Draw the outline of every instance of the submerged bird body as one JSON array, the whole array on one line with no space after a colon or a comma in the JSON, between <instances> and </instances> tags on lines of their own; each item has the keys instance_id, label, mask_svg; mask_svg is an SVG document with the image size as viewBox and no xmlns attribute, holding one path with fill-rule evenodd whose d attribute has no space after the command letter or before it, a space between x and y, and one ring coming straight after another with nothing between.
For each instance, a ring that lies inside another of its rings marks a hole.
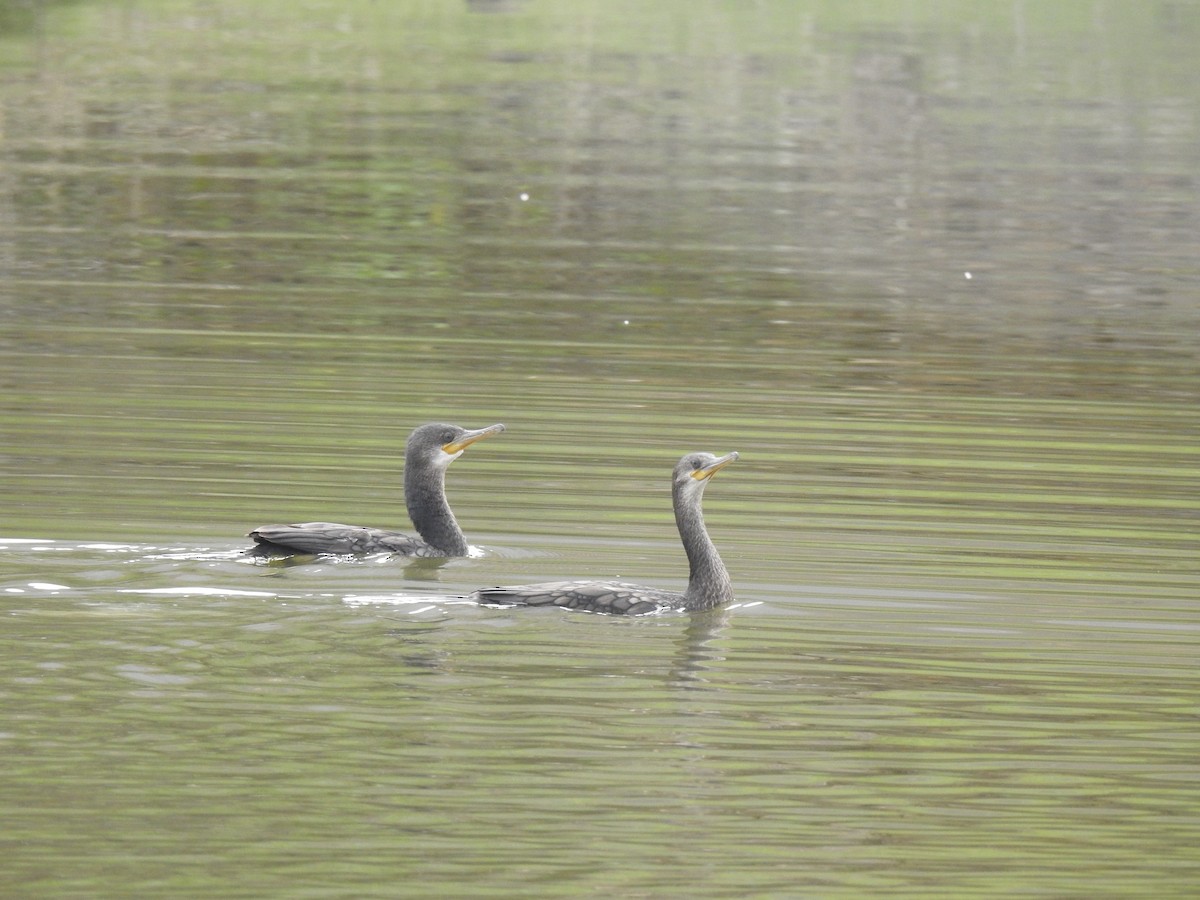
<instances>
[{"instance_id":1,"label":"submerged bird body","mask_svg":"<svg viewBox=\"0 0 1200 900\"><path fill-rule=\"evenodd\" d=\"M733 592L728 573L705 528L701 503L705 485L716 472L739 457L735 452L719 458L707 453L693 453L684 456L673 469L672 493L676 522L689 562L690 572L687 589L682 593L624 582L590 581L565 581L480 589L469 597L485 605L553 606L613 614L638 615L663 610L698 610L712 608L733 599Z\"/></svg>"},{"instance_id":2,"label":"submerged bird body","mask_svg":"<svg viewBox=\"0 0 1200 900\"><path fill-rule=\"evenodd\" d=\"M454 425L434 423L418 427L411 433L406 446L404 478L406 506L419 537L401 532L336 523L318 522L261 526L248 534L257 543L253 551L262 554L304 553L309 554L362 554L383 552L415 557L453 557L468 555L469 545L446 500L444 481L447 468L470 444L505 430L501 423L473 432Z\"/></svg>"},{"instance_id":3,"label":"submerged bird body","mask_svg":"<svg viewBox=\"0 0 1200 900\"><path fill-rule=\"evenodd\" d=\"M684 608L685 596L677 592L630 583L583 581L562 581L541 583L515 587L498 587L476 591L472 598L486 605L558 606L564 608L622 615L639 615L674 608Z\"/></svg>"},{"instance_id":4,"label":"submerged bird body","mask_svg":"<svg viewBox=\"0 0 1200 900\"><path fill-rule=\"evenodd\" d=\"M450 553L433 546L420 538L401 532L335 523L311 522L286 525L262 526L249 534L256 542L255 550L280 553L331 554L363 554L386 552L415 557L465 556L467 551Z\"/></svg>"}]
</instances>

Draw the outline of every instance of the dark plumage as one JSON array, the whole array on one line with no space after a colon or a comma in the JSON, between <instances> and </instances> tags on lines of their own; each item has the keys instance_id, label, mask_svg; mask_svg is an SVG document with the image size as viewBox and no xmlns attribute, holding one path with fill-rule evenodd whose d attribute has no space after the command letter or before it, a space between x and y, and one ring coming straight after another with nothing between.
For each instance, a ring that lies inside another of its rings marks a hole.
<instances>
[{"instance_id":1,"label":"dark plumage","mask_svg":"<svg viewBox=\"0 0 1200 900\"><path fill-rule=\"evenodd\" d=\"M248 534L257 542L252 551L259 554L358 554L384 552L416 557L460 557L468 554L469 546L446 500L444 481L447 468L470 444L506 430L502 423L472 431L454 425L431 423L416 428L408 438L405 456L404 483L406 507L419 537L400 532L334 523L319 522L261 526Z\"/></svg>"},{"instance_id":2,"label":"dark plumage","mask_svg":"<svg viewBox=\"0 0 1200 900\"><path fill-rule=\"evenodd\" d=\"M690 564L689 583L684 593L620 582L566 581L482 589L471 594L469 598L486 605L554 606L613 614L636 615L667 609L686 610L708 609L732 600L733 592L728 573L706 531L702 511L703 492L708 480L718 471L739 457L735 452L719 458L707 453L693 453L684 456L673 469L672 493L676 524Z\"/></svg>"}]
</instances>

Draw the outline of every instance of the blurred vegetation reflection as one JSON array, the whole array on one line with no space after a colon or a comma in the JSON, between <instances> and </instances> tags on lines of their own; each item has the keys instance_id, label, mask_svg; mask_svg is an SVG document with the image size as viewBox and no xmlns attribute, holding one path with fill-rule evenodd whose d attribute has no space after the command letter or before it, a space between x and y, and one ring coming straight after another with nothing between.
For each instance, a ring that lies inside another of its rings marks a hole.
<instances>
[{"instance_id":1,"label":"blurred vegetation reflection","mask_svg":"<svg viewBox=\"0 0 1200 900\"><path fill-rule=\"evenodd\" d=\"M1195 599L1200 592L1200 369L1197 279L1200 5L1175 2L577 2L129 0L125 2L0 3L0 546L0 675L10 767L0 800L11 841L0 882L29 893L258 893L423 890L426 894L789 895L939 894L1180 895L1195 866ZM409 565L388 558L255 567L236 555L254 522L344 519L408 531L401 485L405 435L427 421L505 422L510 432L455 473L448 492L476 547L468 557ZM738 597L713 615L625 620L482 609L453 599L484 585L613 577L678 590L685 582L665 475L683 452L735 449L743 457L705 507Z\"/></svg>"}]
</instances>

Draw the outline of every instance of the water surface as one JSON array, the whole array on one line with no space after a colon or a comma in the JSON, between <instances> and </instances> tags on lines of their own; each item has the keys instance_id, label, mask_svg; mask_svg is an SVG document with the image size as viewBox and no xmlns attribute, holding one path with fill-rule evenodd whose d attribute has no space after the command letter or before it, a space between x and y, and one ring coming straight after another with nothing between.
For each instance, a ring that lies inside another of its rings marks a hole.
<instances>
[{"instance_id":1,"label":"water surface","mask_svg":"<svg viewBox=\"0 0 1200 900\"><path fill-rule=\"evenodd\" d=\"M1183 4L950 5L528 3L78 3L5 13L0 48L0 524L0 667L3 840L0 880L13 896L245 895L732 896L1188 896L1200 869L1196 770L1200 571L1200 379L1196 264L1200 16ZM476 553L461 561L319 560L267 565L241 556L247 529L271 521L337 520L404 528L400 457L407 432L426 420L509 427L452 465L448 492ZM480 609L457 598L484 584L615 576L678 589L687 575L669 509L669 468L686 451L741 454L706 491L706 518L738 589L731 609L633 620L547 611Z\"/></svg>"}]
</instances>

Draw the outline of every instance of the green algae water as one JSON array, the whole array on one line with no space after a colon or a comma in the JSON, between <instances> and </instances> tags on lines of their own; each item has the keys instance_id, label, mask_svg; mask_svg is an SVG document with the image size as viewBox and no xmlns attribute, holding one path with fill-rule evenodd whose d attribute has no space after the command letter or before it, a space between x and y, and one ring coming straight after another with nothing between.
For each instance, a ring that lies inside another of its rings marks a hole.
<instances>
[{"instance_id":1,"label":"green algae water","mask_svg":"<svg viewBox=\"0 0 1200 900\"><path fill-rule=\"evenodd\" d=\"M0 883L6 896L550 897L1189 896L1200 878L1197 697L1200 693L1200 292L1196 266L1200 12L1185 4L952 4L468 2L179 3L0 5L0 777ZM271 564L243 557L247 530L266 522L327 520L406 529L401 462L408 431L427 420L508 427L452 464L446 485L473 554L457 560L313 559ZM481 585L611 577L680 589L688 574L670 510L670 467L690 450L741 454L706 490L705 519L735 583L736 603L711 613L626 620L549 610L481 609L460 598Z\"/></svg>"}]
</instances>

